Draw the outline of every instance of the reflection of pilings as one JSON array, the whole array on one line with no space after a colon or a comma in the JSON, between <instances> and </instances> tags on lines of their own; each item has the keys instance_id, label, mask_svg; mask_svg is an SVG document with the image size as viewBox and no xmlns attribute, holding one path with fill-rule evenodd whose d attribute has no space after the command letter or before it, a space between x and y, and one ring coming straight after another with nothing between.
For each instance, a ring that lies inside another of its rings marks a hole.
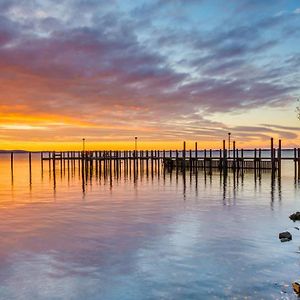
<instances>
[{"instance_id":1,"label":"reflection of pilings","mask_svg":"<svg viewBox=\"0 0 300 300\"><path fill-rule=\"evenodd\" d=\"M228 175L227 177L228 173L227 172L223 172L223 176L221 175L220 175L223 180L223 204L226 205L227 203L226 199L227 195L227 183Z\"/></svg>"},{"instance_id":2,"label":"reflection of pilings","mask_svg":"<svg viewBox=\"0 0 300 300\"><path fill-rule=\"evenodd\" d=\"M280 203L282 200L282 196L281 181L281 177L279 176L277 177L278 191L278 199Z\"/></svg>"},{"instance_id":3,"label":"reflection of pilings","mask_svg":"<svg viewBox=\"0 0 300 300\"><path fill-rule=\"evenodd\" d=\"M185 168L182 173L183 183L183 199L185 202L186 198L186 173Z\"/></svg>"},{"instance_id":4,"label":"reflection of pilings","mask_svg":"<svg viewBox=\"0 0 300 300\"><path fill-rule=\"evenodd\" d=\"M273 175L274 173L272 170L271 183L271 192L270 190L271 198L271 207L273 208L274 199L275 185L275 176Z\"/></svg>"}]
</instances>

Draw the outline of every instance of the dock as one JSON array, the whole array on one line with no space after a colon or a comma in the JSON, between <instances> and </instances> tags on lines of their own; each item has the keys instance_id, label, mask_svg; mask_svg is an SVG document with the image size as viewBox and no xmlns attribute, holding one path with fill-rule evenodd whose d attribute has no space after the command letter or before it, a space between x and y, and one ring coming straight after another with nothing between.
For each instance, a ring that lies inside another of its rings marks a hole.
<instances>
[{"instance_id":1,"label":"dock","mask_svg":"<svg viewBox=\"0 0 300 300\"><path fill-rule=\"evenodd\" d=\"M183 149L173 150L126 150L122 151L118 150L68 151L39 151L42 171L48 164L48 169L53 171L54 175L56 169L64 170L77 167L84 172L88 171L89 173L94 170L97 172L108 172L111 170L118 170L122 168L142 168L146 170L155 168L160 166L167 170L183 170L187 169L194 170L202 169L209 172L218 170L222 173L226 173L230 170L236 172L247 170L257 172L270 172L274 176L281 177L281 166L283 160L293 161L294 165L294 178L300 180L300 148L294 148L290 157L282 157L282 143L279 139L277 148L274 147L274 141L271 137L269 148L247 149L240 149L236 147L236 141L232 143L232 149L227 149L225 140L223 140L222 149L200 149L197 142L194 143L194 149L186 149L186 142L183 142ZM14 165L14 157L15 153L11 152L10 157L11 172L13 175ZM31 175L32 152L28 152L29 171Z\"/></svg>"},{"instance_id":2,"label":"dock","mask_svg":"<svg viewBox=\"0 0 300 300\"><path fill-rule=\"evenodd\" d=\"M281 166L282 160L293 160L295 166L296 172L300 172L300 148L294 150L294 157L282 158L282 143L280 139L278 142L278 147L274 148L274 139L270 138L270 149L240 149L236 148L236 144L233 140L233 148L230 150L226 148L225 140L223 140L223 149L199 149L196 141L194 149L186 149L186 142L183 142L183 148L180 150L151 150L111 151L83 151L41 152L41 159L42 165L45 161L49 161L49 165L55 167L57 161L63 164L70 162L74 163L76 161L83 165L83 162L90 167L100 164L108 165L113 164L127 163L133 161L145 162L145 164L156 162L162 163L164 167L171 169L176 167L181 169L188 168L217 169L221 171L234 170L269 170L273 172L281 173ZM251 157L247 153L252 153Z\"/></svg>"}]
</instances>

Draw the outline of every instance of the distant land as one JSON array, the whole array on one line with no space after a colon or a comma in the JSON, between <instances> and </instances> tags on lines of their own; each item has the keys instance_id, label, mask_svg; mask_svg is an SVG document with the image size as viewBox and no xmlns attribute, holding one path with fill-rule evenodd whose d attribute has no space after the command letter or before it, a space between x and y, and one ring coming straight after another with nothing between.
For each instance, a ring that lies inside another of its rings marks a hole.
<instances>
[{"instance_id":1,"label":"distant land","mask_svg":"<svg viewBox=\"0 0 300 300\"><path fill-rule=\"evenodd\" d=\"M0 150L0 153L12 153L10 152L17 153L28 153L28 151L24 150Z\"/></svg>"}]
</instances>

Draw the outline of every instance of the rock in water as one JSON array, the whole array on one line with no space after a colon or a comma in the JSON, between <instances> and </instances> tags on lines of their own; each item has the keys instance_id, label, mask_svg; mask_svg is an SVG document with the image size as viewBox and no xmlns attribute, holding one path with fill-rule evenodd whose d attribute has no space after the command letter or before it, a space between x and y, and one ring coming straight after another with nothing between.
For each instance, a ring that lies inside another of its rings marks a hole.
<instances>
[{"instance_id":1,"label":"rock in water","mask_svg":"<svg viewBox=\"0 0 300 300\"><path fill-rule=\"evenodd\" d=\"M297 282L293 282L295 283L292 283L293 288L296 294L297 293L299 296L300 292L300 284Z\"/></svg>"},{"instance_id":2,"label":"rock in water","mask_svg":"<svg viewBox=\"0 0 300 300\"><path fill-rule=\"evenodd\" d=\"M294 213L289 216L290 219L295 222L296 221L300 221L300 211L299 213L298 211Z\"/></svg>"},{"instance_id":3,"label":"rock in water","mask_svg":"<svg viewBox=\"0 0 300 300\"><path fill-rule=\"evenodd\" d=\"M280 242L284 242L292 240L292 236L290 232L286 231L287 232L283 232L279 233L279 239L282 241Z\"/></svg>"}]
</instances>

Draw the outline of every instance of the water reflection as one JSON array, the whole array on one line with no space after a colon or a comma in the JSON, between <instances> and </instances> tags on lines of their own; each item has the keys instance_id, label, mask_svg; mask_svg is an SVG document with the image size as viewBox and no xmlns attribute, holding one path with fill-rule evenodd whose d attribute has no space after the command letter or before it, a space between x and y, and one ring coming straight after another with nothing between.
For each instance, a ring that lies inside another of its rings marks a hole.
<instances>
[{"instance_id":1,"label":"water reflection","mask_svg":"<svg viewBox=\"0 0 300 300\"><path fill-rule=\"evenodd\" d=\"M127 160L107 160L103 161L75 160L67 160L45 161L42 163L36 158L32 163L31 153L28 157L28 181L29 190L32 190L34 181L32 168L35 168L35 174L39 169L41 182L44 182L45 175L48 174L48 181L52 186L54 191L66 182L70 186L80 180L81 189L83 194L89 191L88 186L108 184L111 190L122 181L127 183L133 183L134 189L143 184L145 178L148 182L150 177L151 182L160 182L161 176L163 185L172 185L174 182L177 189L182 188L183 201L187 199L187 195L193 189L196 195L200 195L198 189L212 189L219 177L219 186L222 187L222 197L224 205L235 205L238 194L243 191L245 177L247 177L247 185L253 182L253 190L260 194L262 187L262 183L265 187L267 181L270 180L270 203L272 207L276 197L281 202L283 198L281 184L282 178L275 173L265 170L235 170L227 172L222 172L213 169L177 168L169 169L164 167L161 160L139 160L135 159ZM15 168L18 168L17 173L19 174L18 159L15 163L11 157L10 166L11 189L14 189L15 180ZM294 183L294 188L298 190L299 181L296 177ZM21 164L25 165L24 159ZM41 166L38 168L38 161Z\"/></svg>"},{"instance_id":2,"label":"water reflection","mask_svg":"<svg viewBox=\"0 0 300 300\"><path fill-rule=\"evenodd\" d=\"M159 161L104 161L93 162L73 160L53 163L45 162L42 166L38 157L32 156L31 172L28 171L28 156L15 160L12 183L9 159L1 162L0 183L1 190L0 199L0 299L153 299L164 298L173 299L242 298L247 297L261 299L280 298L283 286L296 279L298 275L298 257L295 251L299 242L297 234L290 244L279 244L277 233L290 225L288 218L289 212L297 209L299 193L292 176L273 177L269 172L254 173L250 171L221 173L211 169L165 169ZM293 296L291 289L287 289L287 297Z\"/></svg>"}]
</instances>

